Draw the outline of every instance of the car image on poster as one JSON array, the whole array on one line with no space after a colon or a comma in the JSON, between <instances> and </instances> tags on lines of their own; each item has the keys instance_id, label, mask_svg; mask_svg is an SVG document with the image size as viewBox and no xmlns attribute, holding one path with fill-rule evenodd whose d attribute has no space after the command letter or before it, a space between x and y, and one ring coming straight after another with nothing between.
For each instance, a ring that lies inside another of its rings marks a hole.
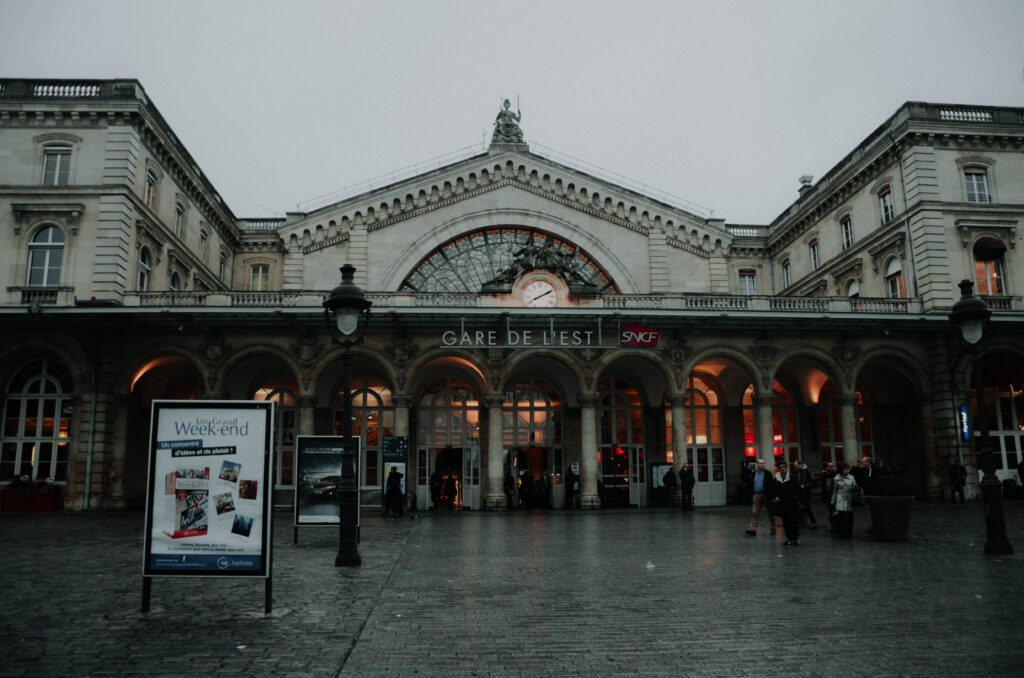
<instances>
[{"instance_id":1,"label":"car image on poster","mask_svg":"<svg viewBox=\"0 0 1024 678\"><path fill-rule=\"evenodd\" d=\"M270 576L270 490L274 403L270 401L153 401L147 501L144 575Z\"/></svg>"}]
</instances>

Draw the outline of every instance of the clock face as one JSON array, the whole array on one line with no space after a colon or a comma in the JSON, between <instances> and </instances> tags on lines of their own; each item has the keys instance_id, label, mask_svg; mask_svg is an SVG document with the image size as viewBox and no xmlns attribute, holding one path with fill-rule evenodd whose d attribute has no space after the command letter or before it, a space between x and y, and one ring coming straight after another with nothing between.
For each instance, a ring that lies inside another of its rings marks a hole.
<instances>
[{"instance_id":1,"label":"clock face","mask_svg":"<svg viewBox=\"0 0 1024 678\"><path fill-rule=\"evenodd\" d=\"M523 299L526 306L534 308L545 308L554 307L557 302L557 294L555 288L548 282L544 280L535 280L524 287L523 292Z\"/></svg>"}]
</instances>

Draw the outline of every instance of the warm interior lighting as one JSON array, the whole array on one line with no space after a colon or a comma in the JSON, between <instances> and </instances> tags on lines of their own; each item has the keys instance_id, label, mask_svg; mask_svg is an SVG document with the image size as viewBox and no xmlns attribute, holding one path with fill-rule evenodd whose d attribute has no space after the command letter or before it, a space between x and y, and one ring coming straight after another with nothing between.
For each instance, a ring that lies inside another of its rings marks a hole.
<instances>
[{"instance_id":1,"label":"warm interior lighting","mask_svg":"<svg viewBox=\"0 0 1024 678\"><path fill-rule=\"evenodd\" d=\"M750 457L756 457L756 446L745 446L745 456Z\"/></svg>"}]
</instances>

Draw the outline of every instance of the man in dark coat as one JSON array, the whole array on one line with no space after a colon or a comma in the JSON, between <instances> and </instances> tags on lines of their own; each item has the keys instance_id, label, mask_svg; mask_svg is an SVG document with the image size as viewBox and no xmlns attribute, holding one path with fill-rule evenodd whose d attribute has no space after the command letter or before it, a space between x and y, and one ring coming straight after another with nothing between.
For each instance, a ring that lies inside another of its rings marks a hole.
<instances>
[{"instance_id":1,"label":"man in dark coat","mask_svg":"<svg viewBox=\"0 0 1024 678\"><path fill-rule=\"evenodd\" d=\"M960 504L965 504L965 487L967 476L966 468L958 461L954 461L950 468L950 477L951 499L952 503L956 503L956 498L958 494Z\"/></svg>"},{"instance_id":2,"label":"man in dark coat","mask_svg":"<svg viewBox=\"0 0 1024 678\"><path fill-rule=\"evenodd\" d=\"M800 522L802 510L802 492L799 477L800 466L795 461L788 471L785 465L780 466L780 477L781 481L777 486L776 494L772 501L777 506L777 513L782 516L785 534L787 538L783 545L798 546Z\"/></svg>"},{"instance_id":3,"label":"man in dark coat","mask_svg":"<svg viewBox=\"0 0 1024 678\"><path fill-rule=\"evenodd\" d=\"M682 494L682 510L687 511L693 510L693 489L696 483L690 462L684 463L679 472L680 487Z\"/></svg>"}]
</instances>

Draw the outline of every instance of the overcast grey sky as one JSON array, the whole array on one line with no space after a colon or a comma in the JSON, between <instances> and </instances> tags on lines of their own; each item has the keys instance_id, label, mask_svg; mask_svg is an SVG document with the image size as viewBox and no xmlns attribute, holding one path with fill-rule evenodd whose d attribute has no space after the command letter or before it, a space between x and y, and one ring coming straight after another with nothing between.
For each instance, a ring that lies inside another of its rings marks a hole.
<instances>
[{"instance_id":1,"label":"overcast grey sky","mask_svg":"<svg viewBox=\"0 0 1024 678\"><path fill-rule=\"evenodd\" d=\"M239 217L264 217L295 210L300 202L476 144L489 134L502 97L520 101L526 140L705 206L730 223L769 223L796 198L800 174L820 177L906 101L1024 106L1024 4L1021 0L695 1L532 1L492 3L459 1L196 1L0 0L0 77L137 78L229 206Z\"/></svg>"}]
</instances>

